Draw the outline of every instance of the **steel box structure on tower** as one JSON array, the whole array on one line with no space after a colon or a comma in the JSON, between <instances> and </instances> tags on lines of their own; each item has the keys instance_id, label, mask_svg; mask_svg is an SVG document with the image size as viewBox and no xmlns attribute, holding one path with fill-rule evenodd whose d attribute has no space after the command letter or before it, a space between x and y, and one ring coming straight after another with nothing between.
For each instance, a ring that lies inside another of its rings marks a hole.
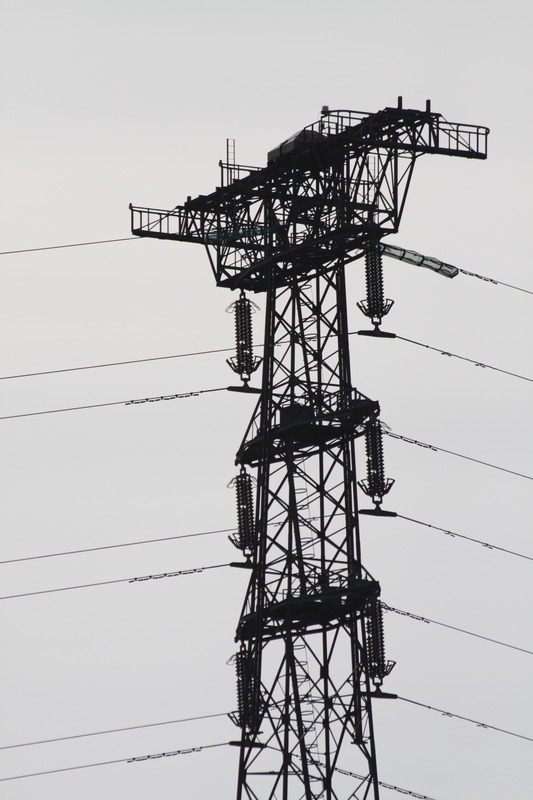
<instances>
[{"instance_id":1,"label":"steel box structure on tower","mask_svg":"<svg viewBox=\"0 0 533 800\"><path fill-rule=\"evenodd\" d=\"M375 799L379 796L371 703L391 665L385 659L378 584L362 566L358 519L355 439L366 434L368 474L363 486L378 508L391 483L384 476L377 403L352 387L345 282L346 265L365 254L367 297L360 305L379 333L379 324L392 305L383 295L380 239L398 230L416 158L425 153L485 159L488 129L446 122L427 105L424 111L396 107L371 114L323 109L321 119L269 151L267 167L259 169L221 163L221 185L212 194L191 199L171 211L131 207L133 234L204 244L218 286L266 294L266 316L260 398L235 460L241 469L237 484L241 531L234 544L242 548L251 577L236 635L239 710L234 721L242 728L237 800ZM251 515L249 472L256 474L255 518ZM246 392L250 375L242 374Z\"/></svg>"}]
</instances>

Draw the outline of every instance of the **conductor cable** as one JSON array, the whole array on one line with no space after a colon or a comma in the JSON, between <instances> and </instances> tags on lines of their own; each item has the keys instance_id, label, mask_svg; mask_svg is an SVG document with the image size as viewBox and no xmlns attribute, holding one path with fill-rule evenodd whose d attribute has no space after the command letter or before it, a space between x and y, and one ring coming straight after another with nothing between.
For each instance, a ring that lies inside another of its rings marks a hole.
<instances>
[{"instance_id":1,"label":"conductor cable","mask_svg":"<svg viewBox=\"0 0 533 800\"><path fill-rule=\"evenodd\" d=\"M411 704L430 710L437 712L447 717L459 719L474 724L479 728L489 729L508 735L528 741L533 742L533 738L504 729L463 716L447 711L413 700L399 696L398 699Z\"/></svg>"},{"instance_id":2,"label":"conductor cable","mask_svg":"<svg viewBox=\"0 0 533 800\"><path fill-rule=\"evenodd\" d=\"M463 454L430 444L419 441L393 432L383 428L383 433L388 436L405 442L410 444L414 444L423 448L432 450L438 452L442 452L470 461L498 470L533 481L533 476L525 474L506 468Z\"/></svg>"},{"instance_id":3,"label":"conductor cable","mask_svg":"<svg viewBox=\"0 0 533 800\"><path fill-rule=\"evenodd\" d=\"M4 746L0 746L0 751L66 741L83 738L105 735L149 728L202 720L226 716L232 712L222 712L218 713L153 723L143 724L92 732L51 738Z\"/></svg>"},{"instance_id":4,"label":"conductor cable","mask_svg":"<svg viewBox=\"0 0 533 800\"><path fill-rule=\"evenodd\" d=\"M218 743L185 749L177 750L143 756L139 756L96 762L93 763L36 772L19 775L0 778L0 782L8 781L41 776L53 774L114 764L140 762L157 759L189 754L199 752L203 750L221 747L229 745L229 742Z\"/></svg>"}]
</instances>

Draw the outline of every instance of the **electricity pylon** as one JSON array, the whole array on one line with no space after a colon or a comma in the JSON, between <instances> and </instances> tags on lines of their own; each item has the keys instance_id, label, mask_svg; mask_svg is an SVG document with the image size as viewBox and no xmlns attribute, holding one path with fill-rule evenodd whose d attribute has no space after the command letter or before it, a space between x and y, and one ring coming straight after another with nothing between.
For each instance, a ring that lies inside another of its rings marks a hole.
<instances>
[{"instance_id":1,"label":"electricity pylon","mask_svg":"<svg viewBox=\"0 0 533 800\"><path fill-rule=\"evenodd\" d=\"M239 527L233 542L242 552L251 577L237 631L238 712L233 719L241 730L237 800L345 800L379 797L371 698L385 695L380 686L393 665L385 659L379 583L363 567L359 532L355 448L357 437L366 438L367 478L359 483L381 514L381 501L393 483L385 477L378 403L352 387L345 278L348 264L365 257L367 296L358 305L374 326L368 333L387 336L379 326L393 303L384 297L381 238L397 232L417 156L426 153L485 159L488 129L447 122L427 104L425 110L403 109L400 97L398 106L370 114L322 109L321 119L270 150L265 168L241 167L230 157L221 164L221 185L211 194L192 199L170 211L131 207L133 234L204 244L217 284L241 293L234 305L238 349L229 366L242 377L241 391L258 393L258 403L235 459L240 470L235 480ZM266 306L261 389L249 387L249 379L260 363L251 346L251 310L246 291L265 293Z\"/></svg>"}]
</instances>

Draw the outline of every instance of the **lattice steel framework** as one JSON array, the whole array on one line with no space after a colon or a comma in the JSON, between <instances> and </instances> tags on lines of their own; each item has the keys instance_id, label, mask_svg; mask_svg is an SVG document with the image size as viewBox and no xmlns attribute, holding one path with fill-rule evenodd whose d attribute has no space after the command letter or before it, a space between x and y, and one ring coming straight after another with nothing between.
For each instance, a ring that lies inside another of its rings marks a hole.
<instances>
[{"instance_id":1,"label":"lattice steel framework","mask_svg":"<svg viewBox=\"0 0 533 800\"><path fill-rule=\"evenodd\" d=\"M366 435L368 472L362 488L379 506L392 481L385 479L378 418L380 405L352 387L345 282L346 265L366 254L367 299L359 305L376 329L392 304L383 295L380 239L398 229L416 157L427 152L474 158L486 158L487 128L445 122L439 114L403 108L399 105L373 114L323 109L321 119L270 151L265 169L221 163L221 185L212 194L191 199L171 211L132 207L132 231L137 235L203 243L219 286L266 293L266 318L260 398L235 460L241 470L236 480L240 532L234 539L252 573L236 635L239 712L234 719L241 729L237 800L361 800L379 797L371 702L392 664L385 659L379 585L362 565L358 520L355 440ZM257 361L252 360L246 319L238 329L237 356L230 366L242 375L244 392ZM255 474L255 516L252 512L251 474Z\"/></svg>"}]
</instances>

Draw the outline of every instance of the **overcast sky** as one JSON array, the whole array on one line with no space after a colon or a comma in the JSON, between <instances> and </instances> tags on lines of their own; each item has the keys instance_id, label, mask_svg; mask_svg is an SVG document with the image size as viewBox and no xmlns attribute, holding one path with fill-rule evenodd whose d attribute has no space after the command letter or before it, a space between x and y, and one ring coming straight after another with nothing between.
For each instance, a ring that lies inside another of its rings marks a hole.
<instances>
[{"instance_id":1,"label":"overcast sky","mask_svg":"<svg viewBox=\"0 0 533 800\"><path fill-rule=\"evenodd\" d=\"M268 150L318 117L322 105L373 112L404 98L404 106L423 109L426 99L449 120L491 127L487 162L426 156L418 161L401 230L390 242L446 260L462 268L531 290L531 12L524 2L395 0L229 2L168 0L4 1L1 37L2 87L1 251L125 237L130 234L128 203L167 208L217 186L226 137L236 138L236 162L264 166ZM120 584L1 601L0 746L229 711L236 705L231 658L246 576L228 568L166 580ZM253 408L249 397L222 393L154 404L119 406L1 421L1 560L228 528L235 524L234 493L225 487L235 473L234 456ZM0 376L205 350L233 345L233 317L224 311L235 296L216 288L202 247L171 242L136 240L104 245L0 256ZM532 476L531 383L406 344L362 339L353 341L353 379L358 389L381 403L383 420L401 434ZM531 650L531 561L472 544L403 520L362 520L364 563L381 585L387 604ZM531 794L531 743L399 701L376 703L376 739L381 780L441 800L526 800ZM530 655L429 624L386 614L386 655L398 663L384 688L407 698L531 737ZM388 260L385 293L396 301L385 327L399 334L531 378L531 296L464 276L452 280ZM398 513L531 556L532 481L386 438L386 472L397 480L386 505ZM138 764L119 764L2 783L4 800L173 797L233 799L238 750L223 748ZM233 380L223 353L1 382L0 416L225 386ZM223 533L201 537L1 566L1 596L226 563L237 555ZM0 778L216 743L238 738L238 730L224 717L0 752ZM351 330L363 327L356 303L364 294L359 261L349 272Z\"/></svg>"}]
</instances>

